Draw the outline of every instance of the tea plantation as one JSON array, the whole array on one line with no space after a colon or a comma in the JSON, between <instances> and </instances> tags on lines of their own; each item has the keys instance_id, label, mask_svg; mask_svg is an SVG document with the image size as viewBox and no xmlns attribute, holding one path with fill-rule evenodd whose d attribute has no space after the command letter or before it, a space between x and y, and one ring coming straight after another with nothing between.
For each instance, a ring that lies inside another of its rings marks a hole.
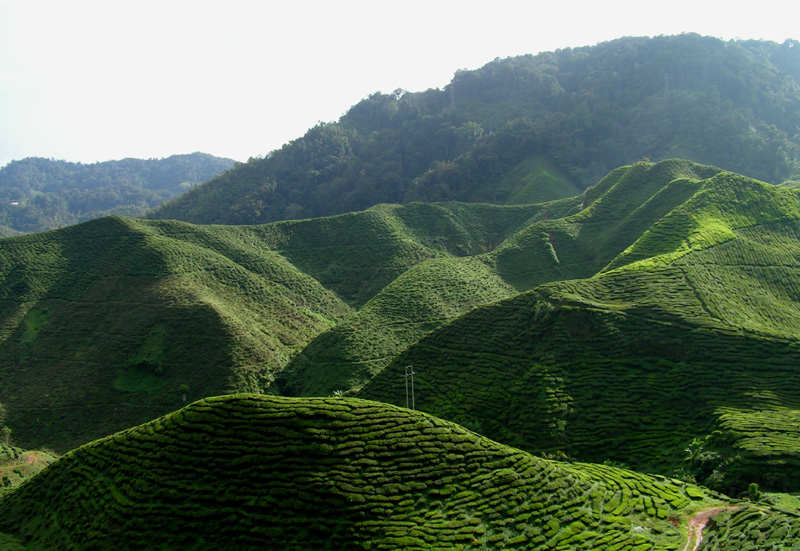
<instances>
[{"instance_id":1,"label":"tea plantation","mask_svg":"<svg viewBox=\"0 0 800 551\"><path fill-rule=\"evenodd\" d=\"M324 219L279 223L263 226L195 226L177 222L106 218L55 231L0 240L0 401L7 404L15 436L25 447L49 446L61 451L150 419L179 407L188 399L236 391L265 391L291 358L311 340L343 320L408 269L428 259L483 252L547 208L542 206L438 205L415 204L405 207L379 206L365 212ZM463 306L444 307L450 316L463 310Z\"/></svg>"},{"instance_id":2,"label":"tea plantation","mask_svg":"<svg viewBox=\"0 0 800 551\"><path fill-rule=\"evenodd\" d=\"M730 503L675 480L691 481L738 498L753 484L765 490L800 491L800 194L681 159L621 167L579 196L536 205L429 204L379 205L359 213L254 226L206 226L111 217L51 232L0 239L0 394L16 444L25 449L55 448L59 453L165 414L199 398L228 393L75 450L9 494L0 510L0 547L102 549L101 533L130 534L130 548L147 547L151 526L166 547L393 548L684 549L689 514ZM709 525L709 549L734 549L732 540L782 546L796 534L794 510L739 503ZM413 366L416 414L384 404L406 405L406 366ZM662 476L638 475L609 465Z\"/></svg>"},{"instance_id":3,"label":"tea plantation","mask_svg":"<svg viewBox=\"0 0 800 551\"><path fill-rule=\"evenodd\" d=\"M687 519L695 512L729 504L721 497L695 486L600 465L560 464L537 458L437 418L381 403L345 398L296 399L255 395L238 395L205 399L167 416L86 445L73 451L0 502L0 533L28 549L415 549L529 549L680 550L687 540ZM796 521L786 533L797 533Z\"/></svg>"},{"instance_id":4,"label":"tea plantation","mask_svg":"<svg viewBox=\"0 0 800 551\"><path fill-rule=\"evenodd\" d=\"M585 461L613 460L641 469L670 474L684 466L685 448L697 437L716 458L699 477L729 492L741 492L749 482L796 490L800 464L800 370L798 289L800 197L794 192L724 173L688 186L696 193L657 221L595 277L550 283L531 291L478 309L429 334L398 357L363 389L360 396L404 404L403 367L413 363L416 373L416 402L419 409L481 429L496 439L539 453L562 452Z\"/></svg>"},{"instance_id":5,"label":"tea plantation","mask_svg":"<svg viewBox=\"0 0 800 551\"><path fill-rule=\"evenodd\" d=\"M495 240L484 253L466 257L438 257L414 267L385 287L349 319L316 338L291 361L276 381L276 392L292 395L330 395L333 391L357 390L401 352L433 329L479 306L515 295L543 283L565 279L590 277L603 268L637 239L658 219L690 197L701 185L702 177L718 174L720 170L680 160L672 160L655 164L643 163L616 170L582 196L543 204L518 231ZM495 215L503 217L514 212L495 207Z\"/></svg>"}]
</instances>

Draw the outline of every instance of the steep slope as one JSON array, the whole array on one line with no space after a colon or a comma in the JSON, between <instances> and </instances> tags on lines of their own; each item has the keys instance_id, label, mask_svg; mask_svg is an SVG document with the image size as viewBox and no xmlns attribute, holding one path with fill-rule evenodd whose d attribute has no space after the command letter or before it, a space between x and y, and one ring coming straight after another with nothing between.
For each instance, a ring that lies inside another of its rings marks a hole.
<instances>
[{"instance_id":1,"label":"steep slope","mask_svg":"<svg viewBox=\"0 0 800 551\"><path fill-rule=\"evenodd\" d=\"M686 541L686 520L693 511L724 503L700 488L664 478L657 479L610 467L553 463L507 447L434 417L384 404L343 398L301 399L240 395L202 400L165 417L84 446L70 453L0 503L0 530L31 549L137 549L141 548L236 549L531 549L679 550Z\"/></svg>"},{"instance_id":2,"label":"steep slope","mask_svg":"<svg viewBox=\"0 0 800 551\"><path fill-rule=\"evenodd\" d=\"M529 207L532 216L519 230L493 243L488 252L467 258L440 258L429 260L408 271L387 286L352 317L319 336L294 358L276 381L277 391L288 395L330 395L333 391L355 391L406 348L430 331L478 306L512 296L546 282L594 275L645 232L652 223L690 197L700 187L702 178L718 174L720 170L680 160L670 160L655 164L643 162L617 169L582 196ZM496 217L504 219L519 209L494 207Z\"/></svg>"},{"instance_id":3,"label":"steep slope","mask_svg":"<svg viewBox=\"0 0 800 551\"><path fill-rule=\"evenodd\" d=\"M680 184L681 193L694 188L694 195L662 217L596 277L547 284L527 293L476 310L434 332L403 353L361 391L360 396L405 404L403 366L414 365L417 407L438 415L481 428L489 436L538 452L562 451L586 461L614 460L667 475L683 465L698 477L727 491L740 491L750 482L795 489L800 460L800 436L796 421L800 411L800 373L794 368L800 360L799 267L800 197L796 191L774 187L725 172L698 183ZM707 438L705 451L717 455L705 465L683 463L686 448L694 438Z\"/></svg>"},{"instance_id":4,"label":"steep slope","mask_svg":"<svg viewBox=\"0 0 800 551\"><path fill-rule=\"evenodd\" d=\"M201 223L247 224L322 216L365 209L375 204L415 201L451 201L514 204L544 202L576 195L615 168L647 158L655 160L682 157L777 184L800 177L800 144L796 132L800 119L800 50L791 39L784 43L731 41L686 34L648 38L624 38L591 46L497 60L475 71L458 71L446 88L414 93L398 90L391 94L376 93L351 108L338 122L318 125L280 149L241 165L157 209L151 216Z\"/></svg>"},{"instance_id":5,"label":"steep slope","mask_svg":"<svg viewBox=\"0 0 800 551\"><path fill-rule=\"evenodd\" d=\"M535 206L519 207L455 204L414 205L404 208L391 207L409 223L413 220L408 214L415 211L432 213L444 209L460 214L458 228L481 246L467 249L448 247L456 252L474 253L469 256L442 256L427 260L406 271L385 287L351 317L318 337L290 362L275 383L279 393L289 395L329 395L335 391L352 391L357 389L407 347L428 332L478 306L514 295L516 291L496 271L490 251L495 249L507 238L513 240L520 227L525 228L542 219L562 217L578 208L579 198L573 198ZM448 227L441 223L429 228L440 242L450 241ZM491 221L498 226L488 231L480 228ZM507 227L498 227L502 220ZM473 215L465 216L464 211Z\"/></svg>"},{"instance_id":6,"label":"steep slope","mask_svg":"<svg viewBox=\"0 0 800 551\"><path fill-rule=\"evenodd\" d=\"M234 161L200 153L176 155L163 159L128 159L91 164L74 163L42 158L28 158L10 163L0 169L0 223L21 232L34 232L52 229L107 215L137 215L233 167Z\"/></svg>"},{"instance_id":7,"label":"steep slope","mask_svg":"<svg viewBox=\"0 0 800 551\"><path fill-rule=\"evenodd\" d=\"M542 211L542 206L532 205L503 209L491 205L450 203L444 204L429 204L413 203L408 205L379 205L362 212L326 218L286 222L261 226L253 230L290 261L355 306L362 306L387 285L411 267L422 261L439 256L467 256L485 252L511 235Z\"/></svg>"},{"instance_id":8,"label":"steep slope","mask_svg":"<svg viewBox=\"0 0 800 551\"><path fill-rule=\"evenodd\" d=\"M109 218L51 232L0 241L0 399L9 406L9 424L25 447L51 446L61 450L146 420L182 405L183 400L233 391L265 391L294 354L315 337L346 318L403 273L424 260L483 252L515 231L543 210L537 206L507 207L452 204L415 204L402 207L384 205L364 212L312 220L284 222L262 226L198 227L183 223ZM460 290L442 306L451 318L459 313Z\"/></svg>"},{"instance_id":9,"label":"steep slope","mask_svg":"<svg viewBox=\"0 0 800 551\"><path fill-rule=\"evenodd\" d=\"M699 187L702 180L719 173L719 169L677 159L656 163L642 162L616 169L583 194L579 212L540 221L527 227L502 244L492 255L500 275L522 292L549 281L590 277L596 274L637 239L663 216L690 198Z\"/></svg>"},{"instance_id":10,"label":"steep slope","mask_svg":"<svg viewBox=\"0 0 800 551\"><path fill-rule=\"evenodd\" d=\"M262 390L296 350L351 311L339 298L276 253L251 240L245 230L233 232L220 228L195 228L184 224L144 222L121 218L105 218L58 231L6 239L0 243L0 345L0 394L9 411L8 423L25 447L51 446L62 450L174 409L186 399L237 390Z\"/></svg>"}]
</instances>

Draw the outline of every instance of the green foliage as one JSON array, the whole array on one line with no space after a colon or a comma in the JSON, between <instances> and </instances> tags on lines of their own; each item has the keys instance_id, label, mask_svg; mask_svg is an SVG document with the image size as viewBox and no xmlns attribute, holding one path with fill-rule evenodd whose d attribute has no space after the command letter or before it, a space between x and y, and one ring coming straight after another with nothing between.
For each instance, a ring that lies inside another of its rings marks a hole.
<instances>
[{"instance_id":1,"label":"green foliage","mask_svg":"<svg viewBox=\"0 0 800 551\"><path fill-rule=\"evenodd\" d=\"M685 519L695 509L717 503L714 495L697 487L605 466L553 463L499 444L438 418L384 404L346 398L294 399L249 395L205 399L167 416L79 448L0 501L0 529L33 549L54 548L131 549L145 547L193 549L437 549L504 548L541 549L677 549L685 542L685 525L674 526L667 518L671 515Z\"/></svg>"},{"instance_id":2,"label":"green foliage","mask_svg":"<svg viewBox=\"0 0 800 551\"><path fill-rule=\"evenodd\" d=\"M0 242L0 294L3 298L0 319L0 399L8 403L16 439L25 447L47 446L62 450L164 413L178 405L174 389L191 380L194 397L240 390L264 390L291 356L313 338L352 312L338 297L274 250L269 229L196 227L170 222L145 222L116 217L93 221L57 231L16 237ZM37 415L22 415L29 410Z\"/></svg>"},{"instance_id":3,"label":"green foliage","mask_svg":"<svg viewBox=\"0 0 800 551\"><path fill-rule=\"evenodd\" d=\"M109 218L55 232L0 241L0 378L0 399L10 404L15 437L29 447L43 443L63 449L173 409L184 400L180 387L190 381L193 398L234 391L329 395L336 392L405 405L403 367L414 365L417 408L470 427L498 441L551 457L626 465L639 470L683 477L738 496L753 482L766 489L795 489L800 473L800 379L790 367L800 362L797 272L800 255L800 197L795 190L766 184L687 161L671 160L620 167L580 196L525 207L459 203L379 205L359 213L254 226L193 226L185 223ZM696 438L704 441L686 462L686 449ZM36 410L39 422L18 412Z\"/></svg>"},{"instance_id":4,"label":"green foliage","mask_svg":"<svg viewBox=\"0 0 800 551\"><path fill-rule=\"evenodd\" d=\"M540 252L541 273L533 277L554 282L472 311L430 333L404 351L366 385L359 396L404 404L402 366L415 365L417 408L462 423L481 418L485 435L537 453L560 450L580 460L623 462L637 469L670 474L683 465L686 446L700 435L712 435L705 446L692 451L688 475L736 495L754 481L768 488L796 489L800 464L798 420L800 379L790 367L800 361L797 277L800 227L800 199L796 192L707 168L686 166L695 172L695 178L678 177L677 165L639 164L617 171L584 195L584 210L567 218L531 224L493 252L501 274L514 274L499 261L507 246L509 258L532 258L534 236L541 235L557 254L558 264ZM566 265L584 279L556 281ZM508 279L524 289L525 280L515 274Z\"/></svg>"},{"instance_id":5,"label":"green foliage","mask_svg":"<svg viewBox=\"0 0 800 551\"><path fill-rule=\"evenodd\" d=\"M704 439L698 438L694 438L690 443L685 450L686 455L685 460L689 462L692 470L696 468L699 459L704 451Z\"/></svg>"},{"instance_id":6,"label":"green foliage","mask_svg":"<svg viewBox=\"0 0 800 551\"><path fill-rule=\"evenodd\" d=\"M797 548L797 542L800 538L800 525L795 512L788 513L771 510L759 505L758 507L750 506L741 506L733 510L723 511L715 515L703 533L704 539L702 548L712 551L751 551L764 550L789 551Z\"/></svg>"},{"instance_id":7,"label":"green foliage","mask_svg":"<svg viewBox=\"0 0 800 551\"><path fill-rule=\"evenodd\" d=\"M353 308L370 304L352 326L359 341L339 354L374 353L384 363L426 331L476 306L513 292L484 263L468 257L489 250L529 222L560 210L554 205L509 207L454 204L381 205L364 212L314 220L285 222L256 227L196 227L184 223L107 218L52 232L0 241L0 294L4 300L0 315L0 400L14 399L19 412L33 407L42 417L21 416L14 424L16 437L28 447L45 445L62 450L171 410L176 406L175 389L191 380L193 398L233 391L275 391L274 383L290 360L314 339L353 314ZM325 395L354 386L350 376L334 376L317 384ZM409 299L431 303L406 313L418 326L405 328L398 317ZM419 264L420 270L404 274Z\"/></svg>"},{"instance_id":8,"label":"green foliage","mask_svg":"<svg viewBox=\"0 0 800 551\"><path fill-rule=\"evenodd\" d=\"M1 427L0 432L0 499L4 495L11 492L23 482L42 470L57 458L52 452L39 450L23 450L4 438L11 435L9 427Z\"/></svg>"},{"instance_id":9,"label":"green foliage","mask_svg":"<svg viewBox=\"0 0 800 551\"><path fill-rule=\"evenodd\" d=\"M365 209L375 204L414 201L455 201L512 204L547 201L574 195L617 167L645 159L686 158L774 183L797 179L800 172L800 142L797 135L800 113L796 48L769 42L730 41L685 34L650 38L624 38L592 46L496 60L475 71L459 71L445 88L415 93L374 94L351 108L338 122L317 125L301 137L261 158L254 158L159 208L150 216L202 223L247 224L316 217Z\"/></svg>"},{"instance_id":10,"label":"green foliage","mask_svg":"<svg viewBox=\"0 0 800 551\"><path fill-rule=\"evenodd\" d=\"M33 232L48 230L107 215L137 215L232 167L235 162L200 153L176 155L163 159L110 161L88 165L38 158L30 158L11 162L0 170L0 224L8 227L7 231L0 231L0 236L12 235L14 231Z\"/></svg>"}]
</instances>

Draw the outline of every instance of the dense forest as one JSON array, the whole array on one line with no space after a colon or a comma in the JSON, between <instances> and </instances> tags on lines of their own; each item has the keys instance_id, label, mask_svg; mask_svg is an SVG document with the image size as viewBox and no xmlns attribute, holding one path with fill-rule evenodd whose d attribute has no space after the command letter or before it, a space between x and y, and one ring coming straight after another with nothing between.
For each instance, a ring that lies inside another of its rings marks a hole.
<instances>
[{"instance_id":1,"label":"dense forest","mask_svg":"<svg viewBox=\"0 0 800 551\"><path fill-rule=\"evenodd\" d=\"M338 122L320 124L278 150L251 160L171 201L150 215L155 218L174 218L197 223L255 223L320 216L358 210L379 203L456 200L516 204L542 202L576 194L618 166L640 160L679 157L713 165L771 183L789 183L800 177L800 50L793 42L729 41L687 34L649 38L624 38L592 46L496 60L479 69L459 71L445 88L412 93L399 89L390 94L376 93L353 106Z\"/></svg>"},{"instance_id":2,"label":"dense forest","mask_svg":"<svg viewBox=\"0 0 800 551\"><path fill-rule=\"evenodd\" d=\"M0 225L21 232L34 232L52 229L103 216L116 214L133 216L144 212L233 166L234 161L200 153L176 155L163 159L127 159L91 164L74 163L52 159L30 158L11 162L0 170ZM4 230L0 235L9 235L14 232Z\"/></svg>"}]
</instances>

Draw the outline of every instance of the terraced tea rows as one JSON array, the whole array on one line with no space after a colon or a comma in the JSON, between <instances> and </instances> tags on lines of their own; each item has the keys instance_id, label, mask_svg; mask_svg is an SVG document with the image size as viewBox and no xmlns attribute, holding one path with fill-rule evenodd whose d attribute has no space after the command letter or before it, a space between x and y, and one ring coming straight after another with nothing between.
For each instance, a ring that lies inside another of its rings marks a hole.
<instances>
[{"instance_id":1,"label":"terraced tea rows","mask_svg":"<svg viewBox=\"0 0 800 551\"><path fill-rule=\"evenodd\" d=\"M478 306L514 295L516 289L525 289L544 282L593 275L646 230L652 222L689 197L699 188L701 175L716 175L720 170L673 159L653 165L643 163L617 170L596 186L604 192L598 195L591 190L584 196L540 205L524 227L484 254L465 258L436 258L415 266L384 288L352 317L314 340L294 359L276 382L277 392L290 395L330 395L333 391L355 391L396 356L431 330ZM400 216L408 227L429 227L417 221L417 216L446 206L413 204L413 208L379 207ZM438 224L443 235L437 238L457 254L465 250L452 246L453 242L470 242L463 237L454 241L450 236L455 225ZM459 212L459 219L469 218L459 210L478 207L447 203L446 208ZM473 233L491 235L483 229ZM478 222L469 225L481 228Z\"/></svg>"},{"instance_id":2,"label":"terraced tea rows","mask_svg":"<svg viewBox=\"0 0 800 551\"><path fill-rule=\"evenodd\" d=\"M354 313L343 298L358 307L399 275L428 258L484 251L529 220L557 210L557 205L513 207L448 204L440 205L381 206L365 212L331 218L249 227L199 227L176 222L107 218L53 232L10 239L0 242L0 398L8 404L15 435L26 447L45 445L62 450L178 408L187 399L233 391L265 391L285 366L310 340Z\"/></svg>"},{"instance_id":3,"label":"terraced tea rows","mask_svg":"<svg viewBox=\"0 0 800 551\"><path fill-rule=\"evenodd\" d=\"M290 362L277 381L277 389L283 395L311 395L326 396L337 390L356 390L387 365L402 351L433 329L478 306L517 294L515 290L507 284L481 258L439 258L428 260L409 270L386 287L353 316L315 339L301 353Z\"/></svg>"},{"instance_id":4,"label":"terraced tea rows","mask_svg":"<svg viewBox=\"0 0 800 551\"><path fill-rule=\"evenodd\" d=\"M729 472L715 483L728 491L741 491L752 481L783 488L796 488L800 454L800 434L796 423L800 410L799 354L797 234L800 229L800 201L797 194L731 175L720 175L704 182L694 197L655 224L605 271L593 278L552 283L531 292L477 310L436 331L405 352L364 388L360 396L404 404L403 367L415 365L418 408L481 429L498 440L539 452L562 451L582 459L601 461L608 459L667 474L682 468L686 446L695 438L715 434L709 442Z\"/></svg>"},{"instance_id":5,"label":"terraced tea rows","mask_svg":"<svg viewBox=\"0 0 800 551\"><path fill-rule=\"evenodd\" d=\"M698 487L603 466L555 464L498 444L450 423L422 414L379 403L342 398L298 399L242 395L203 400L166 417L79 448L0 503L0 530L22 541L28 549L138 549L142 548L295 549L602 549L618 551L681 549L685 541L685 519L694 511L718 502Z\"/></svg>"},{"instance_id":6,"label":"terraced tea rows","mask_svg":"<svg viewBox=\"0 0 800 551\"><path fill-rule=\"evenodd\" d=\"M796 514L781 513L761 507L749 506L727 511L723 511L716 515L704 532L703 551L758 551L762 550L791 551L797 549L800 538L800 517Z\"/></svg>"}]
</instances>

